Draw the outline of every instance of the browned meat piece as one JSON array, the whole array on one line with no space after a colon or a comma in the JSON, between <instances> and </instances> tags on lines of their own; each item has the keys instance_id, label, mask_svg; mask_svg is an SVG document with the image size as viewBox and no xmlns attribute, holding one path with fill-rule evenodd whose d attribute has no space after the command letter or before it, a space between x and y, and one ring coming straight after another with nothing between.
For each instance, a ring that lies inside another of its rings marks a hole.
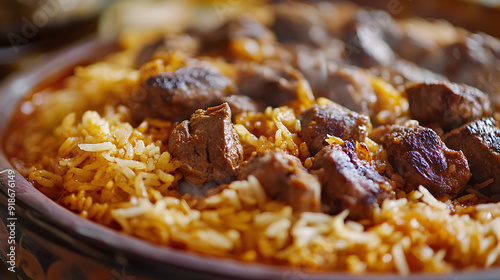
<instances>
[{"instance_id":1,"label":"browned meat piece","mask_svg":"<svg viewBox=\"0 0 500 280\"><path fill-rule=\"evenodd\" d=\"M325 97L349 109L365 115L371 115L371 109L377 100L377 99L370 81L370 76L362 69L350 66L339 66L333 63L327 64L327 82L324 87L324 88L316 90L314 93L316 97Z\"/></svg>"},{"instance_id":2,"label":"browned meat piece","mask_svg":"<svg viewBox=\"0 0 500 280\"><path fill-rule=\"evenodd\" d=\"M212 32L201 31L200 34L202 45L202 52L204 53L224 49L228 44L231 41L244 38L250 38L266 43L271 43L275 41L275 36L268 28L251 16L245 13L244 15L231 19L225 23L220 27Z\"/></svg>"},{"instance_id":3,"label":"browned meat piece","mask_svg":"<svg viewBox=\"0 0 500 280\"><path fill-rule=\"evenodd\" d=\"M317 9L318 9L325 24L328 32L331 37L337 38L341 38L344 31L344 27L351 21L362 8L362 7L356 4L351 1L319 1L317 2L315 1Z\"/></svg>"},{"instance_id":4,"label":"browned meat piece","mask_svg":"<svg viewBox=\"0 0 500 280\"><path fill-rule=\"evenodd\" d=\"M428 83L415 84L407 87L405 91L409 101L410 117L417 120L423 125L438 125L446 131L453 129L473 120L476 120L491 114L491 110L488 97L481 91L473 87L462 84L458 84L446 82L434 82Z\"/></svg>"},{"instance_id":5,"label":"browned meat piece","mask_svg":"<svg viewBox=\"0 0 500 280\"><path fill-rule=\"evenodd\" d=\"M496 107L500 107L500 88L499 84L500 66L500 40L483 33L471 33L442 22L429 22L422 20L412 20L407 22L403 21L402 25L405 33L396 50L400 56L418 64L423 67L444 75L451 81L476 87L490 95L490 100ZM430 31L434 33L429 35Z\"/></svg>"},{"instance_id":6,"label":"browned meat piece","mask_svg":"<svg viewBox=\"0 0 500 280\"><path fill-rule=\"evenodd\" d=\"M402 46L407 36L403 31L397 22L394 21L388 13L378 10L367 11L362 10L357 12L353 20L344 27L345 30L343 36L346 47L347 61L359 67L367 68L375 76L380 77L400 90L408 82L423 82L446 79L445 77L421 67L414 62L421 62L420 60L416 60L409 61L401 58L393 51L398 51L403 54L408 52L412 53L416 51L411 49L407 50Z\"/></svg>"},{"instance_id":7,"label":"browned meat piece","mask_svg":"<svg viewBox=\"0 0 500 280\"><path fill-rule=\"evenodd\" d=\"M131 109L134 119L140 121L147 117L154 118L159 118L172 121L180 121L186 119L197 109L202 109L222 103L222 97L229 95L234 89L232 81L220 73L217 69L206 66L198 65L185 67L172 72L163 72L148 79L141 85L136 93L133 97L140 97Z\"/></svg>"},{"instance_id":8,"label":"browned meat piece","mask_svg":"<svg viewBox=\"0 0 500 280\"><path fill-rule=\"evenodd\" d=\"M236 64L238 72L237 84L239 94L247 96L257 101L263 101L266 106L278 107L293 101L299 100L302 102L311 102L315 99L310 92L304 92L304 90L299 90L301 83L307 83L300 72L288 65L278 62L263 65L253 62L242 62Z\"/></svg>"},{"instance_id":9,"label":"browned meat piece","mask_svg":"<svg viewBox=\"0 0 500 280\"><path fill-rule=\"evenodd\" d=\"M335 136L347 140L353 140L363 142L372 126L368 116L361 115L347 109L339 105L333 103L330 105L315 105L306 110L299 115L299 119L302 127L301 132L301 139L306 142L310 152L313 155L329 144L325 141L328 135Z\"/></svg>"},{"instance_id":10,"label":"browned meat piece","mask_svg":"<svg viewBox=\"0 0 500 280\"><path fill-rule=\"evenodd\" d=\"M198 40L188 35L180 34L170 34L168 36L150 44L144 46L138 54L135 63L135 67L138 68L153 58L155 54L161 51L181 51L185 53L192 54L196 54L199 50L199 44Z\"/></svg>"},{"instance_id":11,"label":"browned meat piece","mask_svg":"<svg viewBox=\"0 0 500 280\"><path fill-rule=\"evenodd\" d=\"M392 85L397 89L402 91L408 83L421 83L439 81L447 81L447 78L442 75L432 72L415 64L415 63L402 59L395 59L390 66L379 66L370 68L369 72L375 76L380 77L384 80Z\"/></svg>"},{"instance_id":12,"label":"browned meat piece","mask_svg":"<svg viewBox=\"0 0 500 280\"><path fill-rule=\"evenodd\" d=\"M299 42L318 46L326 44L328 41L329 36L325 28L325 24L318 9L310 5L302 3L283 3L285 4L275 5L274 9L275 15L275 21L272 28L276 35L279 42Z\"/></svg>"},{"instance_id":13,"label":"browned meat piece","mask_svg":"<svg viewBox=\"0 0 500 280\"><path fill-rule=\"evenodd\" d=\"M392 19L388 13L378 10L371 11L361 10L356 15L352 21L345 26L344 39L348 61L355 65L360 67L385 66L389 66L396 57L390 46L396 46L401 38L402 34L397 24Z\"/></svg>"},{"instance_id":14,"label":"browned meat piece","mask_svg":"<svg viewBox=\"0 0 500 280\"><path fill-rule=\"evenodd\" d=\"M403 36L396 48L393 48L401 58L411 61L422 67L442 74L446 64L444 52L445 47L457 41L459 36L464 30L455 27L449 23L441 20L410 18L401 20L398 23L403 31Z\"/></svg>"},{"instance_id":15,"label":"browned meat piece","mask_svg":"<svg viewBox=\"0 0 500 280\"><path fill-rule=\"evenodd\" d=\"M224 97L222 98L223 102L227 102L231 109L233 117L234 116L236 116L242 113L247 112L259 112L265 110L264 105L258 102L253 100L247 96L243 95L229 95L231 96Z\"/></svg>"},{"instance_id":16,"label":"browned meat piece","mask_svg":"<svg viewBox=\"0 0 500 280\"><path fill-rule=\"evenodd\" d=\"M432 40L427 38L426 36L416 37L411 34L405 34L405 35L395 50L401 58L414 62L423 67L427 67L429 69L439 69L440 65L434 65L438 62L443 62L441 58L443 57L443 50L436 42Z\"/></svg>"},{"instance_id":17,"label":"browned meat piece","mask_svg":"<svg viewBox=\"0 0 500 280\"><path fill-rule=\"evenodd\" d=\"M494 38L484 34L470 34L457 43L451 45L445 49L446 56L445 61L446 70L444 72L449 79L454 82L464 83L476 87L489 95L491 103L497 111L500 107L500 41Z\"/></svg>"},{"instance_id":18,"label":"browned meat piece","mask_svg":"<svg viewBox=\"0 0 500 280\"><path fill-rule=\"evenodd\" d=\"M446 74L451 81L465 83L484 90L488 82L492 82L490 75L498 75L500 70L496 68L500 66L500 42L496 39L485 34L470 34L458 42L449 46L445 51L447 59L446 68Z\"/></svg>"},{"instance_id":19,"label":"browned meat piece","mask_svg":"<svg viewBox=\"0 0 500 280\"><path fill-rule=\"evenodd\" d=\"M327 64L330 62L339 62L343 60L344 54L344 45L342 41L333 38L326 46L319 48L312 47L304 44L289 44L285 45L286 53L281 55L284 62L290 64L301 72L310 84L314 93L319 90L323 90L327 83L328 74L327 71Z\"/></svg>"},{"instance_id":20,"label":"browned meat piece","mask_svg":"<svg viewBox=\"0 0 500 280\"><path fill-rule=\"evenodd\" d=\"M231 111L228 103L224 104L204 110L198 110L191 116L190 120L184 121L177 126L172 133L169 139L168 148L174 159L179 160L182 164L180 169L185 179L192 184L201 185L205 183L214 182L221 184L233 181L237 176L237 172L240 164L243 159L243 149L238 136L231 121Z\"/></svg>"},{"instance_id":21,"label":"browned meat piece","mask_svg":"<svg viewBox=\"0 0 500 280\"><path fill-rule=\"evenodd\" d=\"M316 177L308 173L301 163L299 159L280 151L269 151L271 152L258 153L251 157L246 163L242 165L240 170L239 179L246 179L250 176L255 176L265 190L270 198L282 201L292 205L294 210L303 211L319 211L320 207L320 195L321 187Z\"/></svg>"},{"instance_id":22,"label":"browned meat piece","mask_svg":"<svg viewBox=\"0 0 500 280\"><path fill-rule=\"evenodd\" d=\"M500 130L496 121L492 118L486 118L465 125L450 132L444 136L445 143L451 148L462 151L468 160L472 174L471 183L482 183L493 178L493 182L486 188L491 192L495 194L500 194Z\"/></svg>"},{"instance_id":23,"label":"browned meat piece","mask_svg":"<svg viewBox=\"0 0 500 280\"><path fill-rule=\"evenodd\" d=\"M384 145L389 162L397 173L403 177L405 181L405 191L408 192L417 188L421 185L425 187L435 196L440 196L444 194L456 194L467 184L471 176L467 160L462 152L449 149L441 140L434 130L428 128L417 126L408 127L407 126L391 126L378 128L379 131L374 131L374 135L381 131L378 141Z\"/></svg>"},{"instance_id":24,"label":"browned meat piece","mask_svg":"<svg viewBox=\"0 0 500 280\"><path fill-rule=\"evenodd\" d=\"M424 68L420 67L414 63L407 60L401 59L396 59L390 68L395 72L399 74L405 81L419 83L436 81L438 80L443 81L447 81L446 77L442 75L428 70Z\"/></svg>"},{"instance_id":25,"label":"browned meat piece","mask_svg":"<svg viewBox=\"0 0 500 280\"><path fill-rule=\"evenodd\" d=\"M349 210L349 218L355 220L371 217L373 211L385 198L389 197L387 190L391 190L391 186L388 180L377 172L367 161L359 158L355 150L356 148L354 141L346 141L343 146L333 144L322 149L315 157L314 163L311 172L319 178L322 186L322 193L321 198L323 205L325 205L329 214L337 214L346 209Z\"/></svg>"}]
</instances>

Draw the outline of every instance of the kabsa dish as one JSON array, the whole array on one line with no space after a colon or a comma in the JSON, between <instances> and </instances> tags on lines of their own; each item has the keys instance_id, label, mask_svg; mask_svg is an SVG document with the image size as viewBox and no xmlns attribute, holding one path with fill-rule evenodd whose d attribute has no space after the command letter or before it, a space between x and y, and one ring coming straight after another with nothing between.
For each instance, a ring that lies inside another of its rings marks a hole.
<instances>
[{"instance_id":1,"label":"kabsa dish","mask_svg":"<svg viewBox=\"0 0 500 280\"><path fill-rule=\"evenodd\" d=\"M345 3L324 3L308 4L296 2L253 7L225 18L219 26L208 32L189 27L181 32L155 31L124 34L120 39L121 49L98 62L76 68L72 76L27 98L20 106L5 142L10 163L41 192L80 216L150 242L212 256L302 268L309 271L394 272L402 274L487 268L500 265L500 131L498 126L500 102L500 41L485 34L470 32L442 21L415 19L393 19L390 14Z\"/></svg>"}]
</instances>

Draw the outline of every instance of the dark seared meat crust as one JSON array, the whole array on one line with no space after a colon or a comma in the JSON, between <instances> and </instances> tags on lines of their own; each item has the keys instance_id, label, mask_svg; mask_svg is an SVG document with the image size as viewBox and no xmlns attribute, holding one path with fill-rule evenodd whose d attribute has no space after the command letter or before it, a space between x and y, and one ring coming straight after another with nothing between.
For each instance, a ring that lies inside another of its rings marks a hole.
<instances>
[{"instance_id":1,"label":"dark seared meat crust","mask_svg":"<svg viewBox=\"0 0 500 280\"><path fill-rule=\"evenodd\" d=\"M333 214L337 214L346 209L349 209L349 218L357 220L371 217L373 209L376 208L381 201L389 196L386 190L390 188L389 180L377 172L366 160L359 158L355 151L356 145L354 141L346 141L343 146L335 144L325 147L315 156L314 164L310 172L318 177L322 186L322 202L325 206L327 212Z\"/></svg>"},{"instance_id":2,"label":"dark seared meat crust","mask_svg":"<svg viewBox=\"0 0 500 280\"><path fill-rule=\"evenodd\" d=\"M220 73L216 68L198 65L181 68L173 72L164 72L149 78L138 89L139 94L133 95L141 98L132 109L132 113L135 119L140 121L146 117L155 118L159 118L172 121L181 121L187 118L198 109L205 109L222 103L222 97L229 95L234 91L234 86L231 80Z\"/></svg>"},{"instance_id":3,"label":"dark seared meat crust","mask_svg":"<svg viewBox=\"0 0 500 280\"><path fill-rule=\"evenodd\" d=\"M370 11L360 10L355 16L352 21L345 26L344 39L346 46L349 50L347 53L349 62L359 67L388 66L396 59L395 55L390 46L395 45L399 40L401 31L398 26L386 12L382 11Z\"/></svg>"},{"instance_id":4,"label":"dark seared meat crust","mask_svg":"<svg viewBox=\"0 0 500 280\"><path fill-rule=\"evenodd\" d=\"M238 94L247 96L268 106L276 107L286 105L293 101L299 100L308 101L312 101L314 98L310 93L302 94L300 90L301 82L305 80L300 72L289 65L276 61L264 65L254 62L244 62L236 64L238 79L237 77Z\"/></svg>"},{"instance_id":5,"label":"dark seared meat crust","mask_svg":"<svg viewBox=\"0 0 500 280\"><path fill-rule=\"evenodd\" d=\"M437 82L415 84L407 87L405 91L409 101L410 117L417 120L423 125L431 125L435 124L447 131L460 126L468 122L490 115L491 111L490 103L487 95L475 88L462 84L457 84L443 81Z\"/></svg>"},{"instance_id":6,"label":"dark seared meat crust","mask_svg":"<svg viewBox=\"0 0 500 280\"><path fill-rule=\"evenodd\" d=\"M306 142L311 154L315 154L328 144L326 141L328 135L338 137L345 140L353 140L361 142L365 141L367 135L371 128L370 119L366 116L354 112L332 102L330 105L314 105L303 112L299 116L302 128L301 133L302 140Z\"/></svg>"},{"instance_id":7,"label":"dark seared meat crust","mask_svg":"<svg viewBox=\"0 0 500 280\"><path fill-rule=\"evenodd\" d=\"M472 175L472 183L482 183L493 178L493 181L487 188L491 193L500 194L500 130L497 122L492 118L486 118L469 123L446 134L444 138L445 143L451 148L462 151L468 159Z\"/></svg>"},{"instance_id":8,"label":"dark seared meat crust","mask_svg":"<svg viewBox=\"0 0 500 280\"><path fill-rule=\"evenodd\" d=\"M412 127L398 126L392 126L379 129L374 134L381 134L379 140L385 147L389 162L397 173L402 176L405 181L405 191L410 191L416 189L421 185L428 189L435 196L440 196L444 194L455 194L462 190L468 182L471 176L467 160L462 152L449 149L432 129L416 126ZM379 133L383 131L386 133Z\"/></svg>"}]
</instances>

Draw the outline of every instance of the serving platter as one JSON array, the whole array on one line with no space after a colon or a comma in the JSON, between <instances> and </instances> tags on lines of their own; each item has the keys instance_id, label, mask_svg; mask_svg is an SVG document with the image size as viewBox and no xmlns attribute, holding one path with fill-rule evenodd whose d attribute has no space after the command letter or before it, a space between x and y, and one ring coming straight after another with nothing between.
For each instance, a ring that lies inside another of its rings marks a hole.
<instances>
[{"instance_id":1,"label":"serving platter","mask_svg":"<svg viewBox=\"0 0 500 280\"><path fill-rule=\"evenodd\" d=\"M370 274L356 275L337 272L305 271L298 268L239 262L232 260L203 256L167 247L159 246L132 237L82 218L54 202L41 193L19 174L13 170L13 166L8 161L2 148L0 148L0 215L2 223L0 229L2 260L10 268L7 257L11 256L9 238L13 236L15 243L15 264L12 272L5 277L28 279L368 279L497 279L500 272L497 268L473 271L461 271L448 274L414 274L405 277L394 274ZM116 42L104 42L94 38L88 38L66 49L46 57L34 64L30 68L11 76L0 85L0 138L4 139L16 108L21 101L32 93L72 73L73 66L84 65L101 58L117 48ZM13 235L10 228L14 228Z\"/></svg>"}]
</instances>

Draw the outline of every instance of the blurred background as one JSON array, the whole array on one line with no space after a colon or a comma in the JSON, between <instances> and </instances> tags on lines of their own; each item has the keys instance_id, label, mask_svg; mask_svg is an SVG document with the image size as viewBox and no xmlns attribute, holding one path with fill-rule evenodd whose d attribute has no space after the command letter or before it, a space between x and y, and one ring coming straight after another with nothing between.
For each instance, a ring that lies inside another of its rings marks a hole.
<instances>
[{"instance_id":1,"label":"blurred background","mask_svg":"<svg viewBox=\"0 0 500 280\"><path fill-rule=\"evenodd\" d=\"M183 22L195 20L202 26L208 29L217 19L248 5L282 1L209 0L189 0L185 1L165 0L161 1L157 0L0 0L0 80L15 70L26 67L45 54L58 50L82 38L95 35L105 39L113 39L123 30L129 28L147 28L158 26L175 28L181 26ZM494 36L500 36L500 29L496 23L500 15L500 0L421 0L417 1L407 0L353 0L359 4L389 11L395 17L419 16L430 18L442 18L472 31L480 30ZM183 13L177 11L187 11L179 6L191 6L195 8Z\"/></svg>"},{"instance_id":2,"label":"blurred background","mask_svg":"<svg viewBox=\"0 0 500 280\"><path fill-rule=\"evenodd\" d=\"M40 55L60 48L74 41L93 33L97 30L97 24L100 13L114 1L108 0L4 0L0 0L0 79L4 77L11 72L31 62Z\"/></svg>"}]
</instances>

